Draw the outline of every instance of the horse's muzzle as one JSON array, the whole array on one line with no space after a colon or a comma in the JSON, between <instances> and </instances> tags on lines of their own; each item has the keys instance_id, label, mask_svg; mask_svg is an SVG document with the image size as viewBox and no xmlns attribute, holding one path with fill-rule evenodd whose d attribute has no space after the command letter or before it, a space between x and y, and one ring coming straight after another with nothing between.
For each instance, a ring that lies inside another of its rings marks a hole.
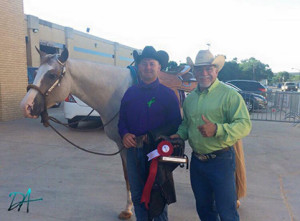
<instances>
[{"instance_id":1,"label":"horse's muzzle","mask_svg":"<svg viewBox=\"0 0 300 221\"><path fill-rule=\"evenodd\" d=\"M33 116L38 116L44 111L45 103L44 97L40 94L37 94L34 100L33 106L31 110L30 109L30 114Z\"/></svg>"}]
</instances>

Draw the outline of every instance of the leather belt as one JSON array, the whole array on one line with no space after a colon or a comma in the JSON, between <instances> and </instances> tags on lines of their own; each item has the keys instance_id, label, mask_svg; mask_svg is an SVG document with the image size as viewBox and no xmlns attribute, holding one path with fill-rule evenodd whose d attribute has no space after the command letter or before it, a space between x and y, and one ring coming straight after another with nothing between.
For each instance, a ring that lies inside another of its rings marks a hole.
<instances>
[{"instance_id":1,"label":"leather belt","mask_svg":"<svg viewBox=\"0 0 300 221\"><path fill-rule=\"evenodd\" d=\"M200 160L203 161L208 161L208 160L216 158L217 156L218 155L222 153L230 150L232 148L230 147L226 147L220 150L215 151L207 154L203 154L197 153L193 151L192 154Z\"/></svg>"}]
</instances>

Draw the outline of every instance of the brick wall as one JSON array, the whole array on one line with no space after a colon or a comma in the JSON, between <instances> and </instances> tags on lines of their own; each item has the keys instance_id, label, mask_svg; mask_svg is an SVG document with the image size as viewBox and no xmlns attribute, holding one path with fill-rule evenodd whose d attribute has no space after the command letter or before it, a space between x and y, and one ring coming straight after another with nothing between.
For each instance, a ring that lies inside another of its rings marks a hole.
<instances>
[{"instance_id":1,"label":"brick wall","mask_svg":"<svg viewBox=\"0 0 300 221\"><path fill-rule=\"evenodd\" d=\"M16 119L22 117L19 106L20 102L25 94L26 91L27 79L26 60L24 28L26 27L24 23L23 2L22 0L1 0L0 3L0 75L0 121L4 121Z\"/></svg>"}]
</instances>

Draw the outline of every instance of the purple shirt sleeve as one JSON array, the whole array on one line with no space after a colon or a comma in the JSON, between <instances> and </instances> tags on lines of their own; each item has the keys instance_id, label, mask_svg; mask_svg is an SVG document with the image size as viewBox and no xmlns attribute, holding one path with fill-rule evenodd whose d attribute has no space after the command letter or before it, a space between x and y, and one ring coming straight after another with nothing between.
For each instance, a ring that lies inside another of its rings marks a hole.
<instances>
[{"instance_id":1,"label":"purple shirt sleeve","mask_svg":"<svg viewBox=\"0 0 300 221\"><path fill-rule=\"evenodd\" d=\"M124 101L126 97L125 98L126 94L126 92L123 98L122 97L121 104L119 114L118 131L122 139L123 137L126 133L130 133L129 132L126 125L126 112L125 103Z\"/></svg>"}]
</instances>

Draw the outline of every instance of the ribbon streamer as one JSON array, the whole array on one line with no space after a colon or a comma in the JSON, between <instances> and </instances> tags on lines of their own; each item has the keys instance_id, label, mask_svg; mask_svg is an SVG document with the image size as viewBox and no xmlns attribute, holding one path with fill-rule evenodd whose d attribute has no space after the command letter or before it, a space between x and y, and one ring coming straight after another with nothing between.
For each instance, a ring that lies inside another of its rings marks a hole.
<instances>
[{"instance_id":1,"label":"ribbon streamer","mask_svg":"<svg viewBox=\"0 0 300 221\"><path fill-rule=\"evenodd\" d=\"M148 161L152 160L149 171L149 174L146 183L144 187L143 192L141 199L141 203L145 203L146 210L147 209L149 209L150 196L152 188L153 185L156 177L158 164L158 157L161 156L170 156L173 152L173 147L171 143L167 141L163 141L158 144L157 149L151 152L147 155L148 157Z\"/></svg>"}]
</instances>

